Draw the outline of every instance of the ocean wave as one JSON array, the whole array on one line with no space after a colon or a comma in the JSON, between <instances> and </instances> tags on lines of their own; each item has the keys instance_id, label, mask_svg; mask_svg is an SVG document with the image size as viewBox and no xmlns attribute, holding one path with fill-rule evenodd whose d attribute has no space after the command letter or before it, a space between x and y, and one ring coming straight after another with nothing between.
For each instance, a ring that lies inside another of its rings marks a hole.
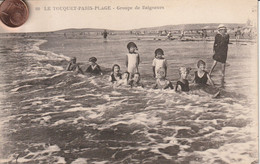
<instances>
[{"instance_id":1,"label":"ocean wave","mask_svg":"<svg viewBox=\"0 0 260 164\"><path fill-rule=\"evenodd\" d=\"M3 96L1 102L2 112L6 110L5 117L0 117L1 129L4 133L1 134L1 140L6 151L0 162L5 162L46 163L157 163L243 163L255 161L257 157L255 128L258 120L251 110L256 108L254 103L234 92L224 89L220 97L216 99L201 90L192 91L188 93L177 93L173 90L155 90L150 87L153 82L145 77L143 82L148 84L146 88L112 87L108 81L108 74L101 76L78 75L64 70L69 58L62 55L40 50L39 45L46 43L46 40L27 40L26 45L22 43L16 45L13 52L8 53L10 58L16 59L17 62L10 61L3 63L16 70L5 73L9 85L3 85ZM22 61L20 63L16 58Z\"/></svg>"}]
</instances>

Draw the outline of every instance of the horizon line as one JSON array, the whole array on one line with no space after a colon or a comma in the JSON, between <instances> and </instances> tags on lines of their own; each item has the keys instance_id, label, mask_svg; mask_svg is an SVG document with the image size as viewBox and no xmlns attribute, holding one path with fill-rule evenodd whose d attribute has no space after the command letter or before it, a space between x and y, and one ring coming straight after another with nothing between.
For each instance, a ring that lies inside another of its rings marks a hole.
<instances>
[{"instance_id":1,"label":"horizon line","mask_svg":"<svg viewBox=\"0 0 260 164\"><path fill-rule=\"evenodd\" d=\"M48 31L49 30L43 31L32 31L16 32L1 32L0 30L0 33L37 33L42 32L40 33L56 32L66 30L75 29L73 30L88 29L99 30L116 31L127 31L138 30L148 28L158 28L166 26L172 26L189 25L193 25L210 24L225 24L223 25L228 24L241 24L246 25L246 23L185 23L183 24L170 24L158 26L143 27L130 29L111 29L105 28L91 27L87 27L79 28L75 27L74 29L74 27L61 29L56 30L52 30Z\"/></svg>"}]
</instances>

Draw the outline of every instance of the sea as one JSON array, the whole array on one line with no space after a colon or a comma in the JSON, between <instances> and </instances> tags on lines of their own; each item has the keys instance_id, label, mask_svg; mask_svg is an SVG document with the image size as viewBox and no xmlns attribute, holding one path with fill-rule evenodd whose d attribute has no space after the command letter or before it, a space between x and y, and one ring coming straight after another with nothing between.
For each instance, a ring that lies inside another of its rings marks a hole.
<instances>
[{"instance_id":1,"label":"sea","mask_svg":"<svg viewBox=\"0 0 260 164\"><path fill-rule=\"evenodd\" d=\"M105 41L101 37L81 39L73 38L69 39L62 36L51 36L43 38L1 38L0 53L0 163L48 163L61 164L65 163L80 164L89 163L93 164L124 163L164 164L162 163L185 164L258 164L258 141L257 82L257 44L253 42L231 42L229 46L225 81L221 85L221 65L217 65L212 75L212 79L220 91L220 96L216 98L200 89L185 93L180 93L173 90L156 90L151 88L155 83L152 72L152 63L155 49L163 48L168 64L168 71L167 78L175 84L179 77L178 67L183 66L192 68L188 78L191 82L196 70L196 64L199 59L205 60L208 72L213 62L213 41L205 41L154 40L153 38L138 38L122 36L111 36ZM144 88L113 87L108 80L113 64L119 64L123 73L126 69L124 62L127 51L126 44L131 41L137 44L141 60L139 67L141 78ZM66 71L66 67L71 57L75 57L83 70L88 66L88 59L94 55L104 74L99 76L83 75Z\"/></svg>"}]
</instances>

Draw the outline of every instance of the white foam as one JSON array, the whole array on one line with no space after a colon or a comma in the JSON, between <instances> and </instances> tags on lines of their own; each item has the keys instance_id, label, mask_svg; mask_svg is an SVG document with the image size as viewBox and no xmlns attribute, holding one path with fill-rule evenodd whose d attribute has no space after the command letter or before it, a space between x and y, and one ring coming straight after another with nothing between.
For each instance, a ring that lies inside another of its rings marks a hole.
<instances>
[{"instance_id":1,"label":"white foam","mask_svg":"<svg viewBox=\"0 0 260 164\"><path fill-rule=\"evenodd\" d=\"M32 102L32 105L37 105L42 104L42 101L36 101Z\"/></svg>"},{"instance_id":2,"label":"white foam","mask_svg":"<svg viewBox=\"0 0 260 164\"><path fill-rule=\"evenodd\" d=\"M74 120L73 119L73 124L78 124L78 121L81 120L85 120L86 118L81 116L79 117Z\"/></svg>"},{"instance_id":3,"label":"white foam","mask_svg":"<svg viewBox=\"0 0 260 164\"><path fill-rule=\"evenodd\" d=\"M72 162L71 164L87 164L87 158L79 158L73 161Z\"/></svg>"},{"instance_id":4,"label":"white foam","mask_svg":"<svg viewBox=\"0 0 260 164\"><path fill-rule=\"evenodd\" d=\"M90 163L97 164L106 164L110 161L97 161L99 162L95 161Z\"/></svg>"},{"instance_id":5,"label":"white foam","mask_svg":"<svg viewBox=\"0 0 260 164\"><path fill-rule=\"evenodd\" d=\"M114 95L122 95L122 94L116 91L112 91L111 94Z\"/></svg>"},{"instance_id":6,"label":"white foam","mask_svg":"<svg viewBox=\"0 0 260 164\"><path fill-rule=\"evenodd\" d=\"M79 103L75 104L70 105L73 107L79 107L83 105Z\"/></svg>"},{"instance_id":7,"label":"white foam","mask_svg":"<svg viewBox=\"0 0 260 164\"><path fill-rule=\"evenodd\" d=\"M53 125L55 126L66 123L68 121L62 120L58 120L60 121L56 121Z\"/></svg>"},{"instance_id":8,"label":"white foam","mask_svg":"<svg viewBox=\"0 0 260 164\"><path fill-rule=\"evenodd\" d=\"M219 159L220 159L226 162L227 163L231 163L242 164L251 163L257 160L258 159L257 152L257 144L253 141L249 141L251 142L239 143L234 143L226 144L218 149L209 149L205 151L201 152L197 152L195 153L203 157L203 162L210 163L214 163L214 160Z\"/></svg>"},{"instance_id":9,"label":"white foam","mask_svg":"<svg viewBox=\"0 0 260 164\"><path fill-rule=\"evenodd\" d=\"M95 112L90 112L92 113L88 115L88 118L95 119L100 117L104 115L104 112L97 113Z\"/></svg>"},{"instance_id":10,"label":"white foam","mask_svg":"<svg viewBox=\"0 0 260 164\"><path fill-rule=\"evenodd\" d=\"M64 112L72 112L85 111L90 111L94 109L97 109L95 108L91 108L81 107L77 107L75 108L71 108L67 110L63 111Z\"/></svg>"},{"instance_id":11,"label":"white foam","mask_svg":"<svg viewBox=\"0 0 260 164\"><path fill-rule=\"evenodd\" d=\"M61 66L54 66L50 64L48 64L44 67L50 68L54 68L54 69L59 71L63 71L65 69Z\"/></svg>"},{"instance_id":12,"label":"white foam","mask_svg":"<svg viewBox=\"0 0 260 164\"><path fill-rule=\"evenodd\" d=\"M9 159L0 159L0 163L9 163L14 159L11 158L7 158Z\"/></svg>"},{"instance_id":13,"label":"white foam","mask_svg":"<svg viewBox=\"0 0 260 164\"><path fill-rule=\"evenodd\" d=\"M58 164L66 164L68 162L66 162L64 157L55 157L57 158L57 162L54 163Z\"/></svg>"},{"instance_id":14,"label":"white foam","mask_svg":"<svg viewBox=\"0 0 260 164\"><path fill-rule=\"evenodd\" d=\"M44 148L46 149L35 152L30 152L25 156L17 159L18 164L19 163L34 161L35 159L40 160L47 159L51 157L52 156L52 158L56 157L57 160L63 161L61 157L54 156L53 157L52 155L55 151L56 152L60 151L60 149L57 145L54 145L50 146L44 146ZM15 162L15 159L13 159L12 162ZM25 150L25 151L29 151L27 150L29 149ZM29 158L26 157L31 157ZM45 145L44 143L43 145ZM47 154L49 155L46 155Z\"/></svg>"},{"instance_id":15,"label":"white foam","mask_svg":"<svg viewBox=\"0 0 260 164\"><path fill-rule=\"evenodd\" d=\"M31 86L32 85L24 85L22 86L21 86L14 88L11 90L9 91L12 92L17 92L19 89L24 88Z\"/></svg>"}]
</instances>

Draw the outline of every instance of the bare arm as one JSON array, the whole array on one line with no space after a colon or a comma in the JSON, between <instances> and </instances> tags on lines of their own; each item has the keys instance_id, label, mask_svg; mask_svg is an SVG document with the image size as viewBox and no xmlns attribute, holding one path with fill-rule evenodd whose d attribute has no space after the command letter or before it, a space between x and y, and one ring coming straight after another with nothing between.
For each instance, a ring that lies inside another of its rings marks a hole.
<instances>
[{"instance_id":1,"label":"bare arm","mask_svg":"<svg viewBox=\"0 0 260 164\"><path fill-rule=\"evenodd\" d=\"M109 82L113 83L112 82L112 78L110 74L108 81L109 79Z\"/></svg>"},{"instance_id":2,"label":"bare arm","mask_svg":"<svg viewBox=\"0 0 260 164\"><path fill-rule=\"evenodd\" d=\"M71 62L67 65L66 70L69 71L70 71Z\"/></svg>"},{"instance_id":3,"label":"bare arm","mask_svg":"<svg viewBox=\"0 0 260 164\"><path fill-rule=\"evenodd\" d=\"M213 81L210 77L208 73L207 75L207 79L208 77L209 83L213 86L214 86L214 82Z\"/></svg>"},{"instance_id":4,"label":"bare arm","mask_svg":"<svg viewBox=\"0 0 260 164\"><path fill-rule=\"evenodd\" d=\"M77 65L76 70L77 73L80 73L84 75L84 73L80 67L81 66Z\"/></svg>"},{"instance_id":5,"label":"bare arm","mask_svg":"<svg viewBox=\"0 0 260 164\"><path fill-rule=\"evenodd\" d=\"M152 67L153 73L154 78L155 76L155 66Z\"/></svg>"},{"instance_id":6,"label":"bare arm","mask_svg":"<svg viewBox=\"0 0 260 164\"><path fill-rule=\"evenodd\" d=\"M158 89L158 87L156 83L153 87L153 89Z\"/></svg>"},{"instance_id":7,"label":"bare arm","mask_svg":"<svg viewBox=\"0 0 260 164\"><path fill-rule=\"evenodd\" d=\"M167 75L167 66L165 66L165 78Z\"/></svg>"},{"instance_id":8,"label":"bare arm","mask_svg":"<svg viewBox=\"0 0 260 164\"><path fill-rule=\"evenodd\" d=\"M139 66L140 62L140 55L138 53L137 59L137 63Z\"/></svg>"},{"instance_id":9,"label":"bare arm","mask_svg":"<svg viewBox=\"0 0 260 164\"><path fill-rule=\"evenodd\" d=\"M174 89L174 88L171 82L169 82L168 86L170 89Z\"/></svg>"},{"instance_id":10,"label":"bare arm","mask_svg":"<svg viewBox=\"0 0 260 164\"><path fill-rule=\"evenodd\" d=\"M177 81L175 88L176 93L177 92L181 91L181 86L177 84L179 83Z\"/></svg>"},{"instance_id":11,"label":"bare arm","mask_svg":"<svg viewBox=\"0 0 260 164\"><path fill-rule=\"evenodd\" d=\"M137 72L139 72L138 65L139 67L140 61L140 57L138 53L137 58L137 63L136 68Z\"/></svg>"},{"instance_id":12,"label":"bare arm","mask_svg":"<svg viewBox=\"0 0 260 164\"><path fill-rule=\"evenodd\" d=\"M194 84L195 82L195 75L191 82L192 83Z\"/></svg>"},{"instance_id":13,"label":"bare arm","mask_svg":"<svg viewBox=\"0 0 260 164\"><path fill-rule=\"evenodd\" d=\"M102 71L99 65L97 65L97 69L99 70L100 75L103 75Z\"/></svg>"},{"instance_id":14,"label":"bare arm","mask_svg":"<svg viewBox=\"0 0 260 164\"><path fill-rule=\"evenodd\" d=\"M128 67L128 56L126 54L126 58L125 62L127 69Z\"/></svg>"}]
</instances>

